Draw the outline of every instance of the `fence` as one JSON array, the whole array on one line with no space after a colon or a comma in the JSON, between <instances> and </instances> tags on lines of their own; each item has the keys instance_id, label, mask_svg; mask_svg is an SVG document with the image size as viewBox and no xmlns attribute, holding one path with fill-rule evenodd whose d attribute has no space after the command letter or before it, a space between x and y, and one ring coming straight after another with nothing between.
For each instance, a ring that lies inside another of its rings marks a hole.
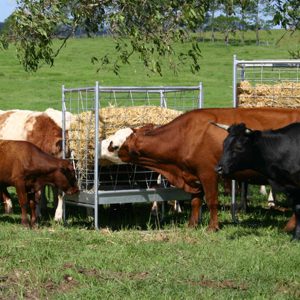
<instances>
[{"instance_id":1,"label":"fence","mask_svg":"<svg viewBox=\"0 0 300 300\"><path fill-rule=\"evenodd\" d=\"M238 60L236 56L234 56L233 65L233 106L252 107L272 106L275 107L300 107L300 60L254 60L250 61L246 60Z\"/></svg>"},{"instance_id":2,"label":"fence","mask_svg":"<svg viewBox=\"0 0 300 300\"><path fill-rule=\"evenodd\" d=\"M124 165L112 165L101 159L101 140L122 127L137 127L150 122L160 125L169 121L185 111L203 107L203 91L201 82L198 86L145 87L102 87L97 84L93 87L77 88L62 88L63 134L63 148L66 158L73 158L80 191L79 195L73 196L65 195L65 212L67 204L93 208L95 227L98 228L98 206L103 204L147 202L190 199L190 195L179 189L173 187L164 179L158 182L158 174L147 169L128 164ZM72 113L72 122L68 118L68 112ZM69 147L73 157L67 157ZM152 116L155 111L156 119Z\"/></svg>"}]
</instances>

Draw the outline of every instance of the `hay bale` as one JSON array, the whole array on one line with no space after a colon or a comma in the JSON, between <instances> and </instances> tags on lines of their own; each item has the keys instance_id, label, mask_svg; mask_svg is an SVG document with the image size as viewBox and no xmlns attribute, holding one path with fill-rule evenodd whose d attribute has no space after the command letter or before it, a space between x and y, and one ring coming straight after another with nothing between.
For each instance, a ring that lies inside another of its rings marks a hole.
<instances>
[{"instance_id":1,"label":"hay bale","mask_svg":"<svg viewBox=\"0 0 300 300\"><path fill-rule=\"evenodd\" d=\"M184 112L155 106L134 106L132 107L107 107L99 110L99 139L104 139L113 134L118 130L122 128L129 127L137 128L150 123L157 125L163 125L171 121ZM84 169L85 167L92 168L94 161L95 137L95 114L91 111L86 111L75 116L75 118L70 127L68 134L68 144L69 148L73 153L77 162L77 169Z\"/></svg>"},{"instance_id":2,"label":"hay bale","mask_svg":"<svg viewBox=\"0 0 300 300\"><path fill-rule=\"evenodd\" d=\"M244 107L261 107L265 106L278 107L287 107L296 108L300 107L300 82L283 82L273 85L257 84L253 87L249 81L243 81L237 85L237 91L239 106Z\"/></svg>"},{"instance_id":3,"label":"hay bale","mask_svg":"<svg viewBox=\"0 0 300 300\"><path fill-rule=\"evenodd\" d=\"M99 116L100 122L100 126L103 131L100 130L102 139L114 134L118 130L122 128L129 127L137 128L149 123L157 125L163 125L169 122L181 114L182 114L182 111L173 110L156 106L135 106L131 107L109 107L101 109Z\"/></svg>"}]
</instances>

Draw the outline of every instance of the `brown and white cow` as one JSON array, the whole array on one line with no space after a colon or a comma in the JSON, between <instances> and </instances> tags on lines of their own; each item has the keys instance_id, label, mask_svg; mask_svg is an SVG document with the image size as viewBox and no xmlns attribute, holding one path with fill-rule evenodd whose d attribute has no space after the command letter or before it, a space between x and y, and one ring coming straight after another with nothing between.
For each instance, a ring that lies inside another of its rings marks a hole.
<instances>
[{"instance_id":1,"label":"brown and white cow","mask_svg":"<svg viewBox=\"0 0 300 300\"><path fill-rule=\"evenodd\" d=\"M28 141L39 147L43 151L58 158L62 158L62 112L51 108L49 108L43 112L27 110L17 110L0 111L0 139L19 140ZM58 205L55 214L55 220L62 220L62 208L63 204L61 194L58 197ZM10 199L4 194L4 199L5 211L8 213L12 206ZM73 117L71 113L66 113L66 129L68 130Z\"/></svg>"},{"instance_id":2,"label":"brown and white cow","mask_svg":"<svg viewBox=\"0 0 300 300\"><path fill-rule=\"evenodd\" d=\"M34 199L28 199L30 193L35 193L41 190L44 185L53 185L68 194L74 194L79 191L73 166L68 160L57 158L44 152L31 143L24 141L0 140L0 189L2 190L9 186L15 186L22 213L22 224L28 225L27 212L28 203L30 204L31 212L31 225L34 226L36 221L35 207L35 203Z\"/></svg>"},{"instance_id":3,"label":"brown and white cow","mask_svg":"<svg viewBox=\"0 0 300 300\"><path fill-rule=\"evenodd\" d=\"M118 143L107 141L108 149L102 149L102 155L105 155L105 159L110 159L116 162L134 163L146 167L164 175L171 184L184 190L192 195L192 210L189 225L194 226L198 224L200 206L204 193L210 212L209 230L219 230L219 225L217 212L218 208L218 176L214 169L221 156L223 143L227 133L211 125L211 120L218 123L229 124L244 122L248 126L259 130L270 129L275 129L296 121L300 121L300 109L268 108L212 108L210 109L199 109L188 112L178 117L169 123L158 128L135 129L125 140ZM260 183L264 183L265 179L259 174L251 171L236 173L236 180Z\"/></svg>"}]
</instances>

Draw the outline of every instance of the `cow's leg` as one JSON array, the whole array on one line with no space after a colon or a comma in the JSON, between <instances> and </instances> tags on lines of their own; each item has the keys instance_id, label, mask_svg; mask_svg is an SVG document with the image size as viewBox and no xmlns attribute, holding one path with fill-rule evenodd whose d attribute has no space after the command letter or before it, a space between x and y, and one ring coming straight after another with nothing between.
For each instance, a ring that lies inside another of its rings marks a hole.
<instances>
[{"instance_id":1,"label":"cow's leg","mask_svg":"<svg viewBox=\"0 0 300 300\"><path fill-rule=\"evenodd\" d=\"M245 212L247 211L248 205L248 198L247 200L248 192L248 183L246 182L242 182L240 183L241 185L241 198L240 209Z\"/></svg>"},{"instance_id":2,"label":"cow's leg","mask_svg":"<svg viewBox=\"0 0 300 300\"><path fill-rule=\"evenodd\" d=\"M32 192L27 194L27 197L31 211L31 217L30 221L31 227L35 227L36 222L37 218L36 211L36 204L39 197L39 194Z\"/></svg>"},{"instance_id":3,"label":"cow's leg","mask_svg":"<svg viewBox=\"0 0 300 300\"><path fill-rule=\"evenodd\" d=\"M15 187L16 187L16 191L17 193L20 206L21 210L21 222L24 226L28 227L29 224L27 214L27 205L28 207L27 195L25 187L23 183L17 183Z\"/></svg>"},{"instance_id":4,"label":"cow's leg","mask_svg":"<svg viewBox=\"0 0 300 300\"><path fill-rule=\"evenodd\" d=\"M295 212L291 217L288 222L285 226L284 229L284 231L289 232L290 232L294 230L295 230L296 226L296 217Z\"/></svg>"},{"instance_id":5,"label":"cow's leg","mask_svg":"<svg viewBox=\"0 0 300 300\"><path fill-rule=\"evenodd\" d=\"M210 173L212 174L203 174L199 176L201 184L202 184L204 191L205 197L208 207L210 214L210 220L208 228L208 230L215 231L219 230L218 215L218 179L216 174L214 173Z\"/></svg>"},{"instance_id":6,"label":"cow's leg","mask_svg":"<svg viewBox=\"0 0 300 300\"><path fill-rule=\"evenodd\" d=\"M54 220L58 222L62 221L63 217L63 195L60 191L58 194L58 199L57 208L56 208Z\"/></svg>"},{"instance_id":7,"label":"cow's leg","mask_svg":"<svg viewBox=\"0 0 300 300\"><path fill-rule=\"evenodd\" d=\"M158 208L159 210L158 206L158 202L156 201L154 201L151 208L151 215L157 217L159 213L158 212Z\"/></svg>"},{"instance_id":8,"label":"cow's leg","mask_svg":"<svg viewBox=\"0 0 300 300\"><path fill-rule=\"evenodd\" d=\"M300 202L298 205L298 202L295 206L295 215L296 223L295 221L296 225L295 223L296 226L294 235L294 239L299 240L300 240Z\"/></svg>"},{"instance_id":9,"label":"cow's leg","mask_svg":"<svg viewBox=\"0 0 300 300\"><path fill-rule=\"evenodd\" d=\"M182 210L180 204L178 200L174 200L174 204L173 208L175 212L180 213L182 213Z\"/></svg>"},{"instance_id":10,"label":"cow's leg","mask_svg":"<svg viewBox=\"0 0 300 300\"><path fill-rule=\"evenodd\" d=\"M8 214L12 214L13 210L12 202L9 194L6 188L4 188L4 189L0 191L0 197L2 198L4 206L5 213Z\"/></svg>"},{"instance_id":11,"label":"cow's leg","mask_svg":"<svg viewBox=\"0 0 300 300\"><path fill-rule=\"evenodd\" d=\"M268 207L274 207L276 202L276 196L275 191L274 193L271 187L268 197Z\"/></svg>"},{"instance_id":12,"label":"cow's leg","mask_svg":"<svg viewBox=\"0 0 300 300\"><path fill-rule=\"evenodd\" d=\"M40 202L43 200L41 200L42 196L42 190L35 192L34 198L35 200L35 210L36 218L40 218L42 217L41 206Z\"/></svg>"},{"instance_id":13,"label":"cow's leg","mask_svg":"<svg viewBox=\"0 0 300 300\"><path fill-rule=\"evenodd\" d=\"M191 207L191 214L188 226L191 227L196 227L198 224L199 223L200 211L202 204L201 196L200 193L198 194L192 194Z\"/></svg>"},{"instance_id":14,"label":"cow's leg","mask_svg":"<svg viewBox=\"0 0 300 300\"><path fill-rule=\"evenodd\" d=\"M46 186L44 186L41 191L41 195L39 203L38 202L37 206L39 210L40 216L46 216L47 214L47 201L46 188L47 190Z\"/></svg>"}]
</instances>

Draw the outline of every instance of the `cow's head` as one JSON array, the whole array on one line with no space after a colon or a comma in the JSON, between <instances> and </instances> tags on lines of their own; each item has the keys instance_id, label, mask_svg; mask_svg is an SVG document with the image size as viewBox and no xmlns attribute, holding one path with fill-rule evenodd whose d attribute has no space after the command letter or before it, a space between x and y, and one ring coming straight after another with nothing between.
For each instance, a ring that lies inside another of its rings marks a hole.
<instances>
[{"instance_id":1,"label":"cow's head","mask_svg":"<svg viewBox=\"0 0 300 300\"><path fill-rule=\"evenodd\" d=\"M132 129L132 134L129 135L125 141L121 146L118 151L118 155L121 160L122 161L126 163L137 163L137 165L140 161L140 157L146 154L145 149L146 151L146 149L142 147L143 141L143 137L146 135L151 135L156 127L154 124L148 124L141 127Z\"/></svg>"},{"instance_id":2,"label":"cow's head","mask_svg":"<svg viewBox=\"0 0 300 300\"><path fill-rule=\"evenodd\" d=\"M120 148L127 138L129 136L134 132L131 128L124 128L119 130L113 135L104 140L102 140L101 145L101 152L99 156L102 159L104 159L116 164L120 164L125 163L119 158L118 153Z\"/></svg>"},{"instance_id":3,"label":"cow's head","mask_svg":"<svg viewBox=\"0 0 300 300\"><path fill-rule=\"evenodd\" d=\"M67 160L63 159L65 160L61 160L61 164L59 168L55 177L56 182L56 186L65 192L65 193L70 195L75 194L79 192L79 190L75 173L75 171L71 162Z\"/></svg>"},{"instance_id":4,"label":"cow's head","mask_svg":"<svg viewBox=\"0 0 300 300\"><path fill-rule=\"evenodd\" d=\"M223 153L219 162L216 167L216 171L220 174L227 176L239 171L247 169L252 169L255 156L254 152L253 143L253 138L256 131L252 131L252 130L246 127L244 123L236 124L230 126L216 123L211 123L223 129L228 131L228 135L225 139L223 143Z\"/></svg>"}]
</instances>

